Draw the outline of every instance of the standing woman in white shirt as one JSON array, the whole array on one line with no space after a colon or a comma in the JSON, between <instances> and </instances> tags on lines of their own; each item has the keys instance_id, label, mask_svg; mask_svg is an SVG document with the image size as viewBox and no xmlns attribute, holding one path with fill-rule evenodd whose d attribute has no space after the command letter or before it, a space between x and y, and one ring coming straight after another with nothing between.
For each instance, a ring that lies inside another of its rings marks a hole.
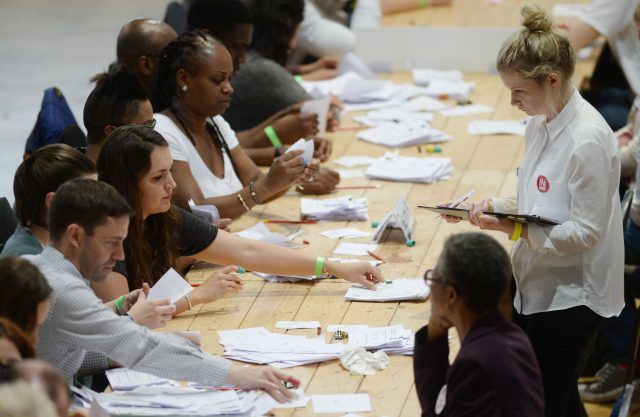
<instances>
[{"instance_id":1,"label":"standing woman in white shirt","mask_svg":"<svg viewBox=\"0 0 640 417\"><path fill-rule=\"evenodd\" d=\"M546 416L586 416L577 391L577 382L592 342L604 318L619 315L623 306L623 249L622 226L618 192L620 164L615 136L599 113L583 99L570 83L575 64L575 54L567 39L554 28L545 13L538 6L525 6L522 10L524 28L512 35L504 44L497 59L497 68L504 84L511 92L511 104L531 116L525 134L525 154L518 172L517 198L508 199L493 198L465 205L471 210L470 221L482 229L502 231L516 242L511 257L516 286L514 319L530 337L543 377ZM555 226L516 223L483 213L491 211L534 214L554 219L560 223Z\"/></svg>"}]
</instances>

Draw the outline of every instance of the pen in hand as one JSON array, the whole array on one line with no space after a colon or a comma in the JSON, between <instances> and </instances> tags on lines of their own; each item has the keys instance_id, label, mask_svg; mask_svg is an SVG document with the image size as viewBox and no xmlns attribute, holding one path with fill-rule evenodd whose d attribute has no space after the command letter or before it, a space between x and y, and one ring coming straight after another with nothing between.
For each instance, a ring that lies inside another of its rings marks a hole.
<instances>
[{"instance_id":1,"label":"pen in hand","mask_svg":"<svg viewBox=\"0 0 640 417\"><path fill-rule=\"evenodd\" d=\"M476 191L475 189L471 190L462 196L452 202L447 206L445 207L451 208L455 208L457 207L464 202L472 198ZM436 219L442 217L442 215L438 215L434 218Z\"/></svg>"}]
</instances>

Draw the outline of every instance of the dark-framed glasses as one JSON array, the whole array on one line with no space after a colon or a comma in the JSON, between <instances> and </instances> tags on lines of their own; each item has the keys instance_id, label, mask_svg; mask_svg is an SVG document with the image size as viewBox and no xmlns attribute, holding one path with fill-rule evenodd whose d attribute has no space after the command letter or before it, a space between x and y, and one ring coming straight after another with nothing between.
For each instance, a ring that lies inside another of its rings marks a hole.
<instances>
[{"instance_id":1,"label":"dark-framed glasses","mask_svg":"<svg viewBox=\"0 0 640 417\"><path fill-rule=\"evenodd\" d=\"M429 269L425 272L424 277L424 279L426 283L430 286L434 283L438 283L443 285L447 285L449 284L439 277L437 275L434 269Z\"/></svg>"}]
</instances>

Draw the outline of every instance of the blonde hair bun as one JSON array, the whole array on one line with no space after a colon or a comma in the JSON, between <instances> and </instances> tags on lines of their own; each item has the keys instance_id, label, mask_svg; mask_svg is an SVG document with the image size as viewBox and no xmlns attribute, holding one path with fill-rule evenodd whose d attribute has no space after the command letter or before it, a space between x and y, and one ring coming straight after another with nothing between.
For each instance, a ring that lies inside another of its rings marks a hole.
<instances>
[{"instance_id":1,"label":"blonde hair bun","mask_svg":"<svg viewBox=\"0 0 640 417\"><path fill-rule=\"evenodd\" d=\"M530 32L550 32L552 29L552 21L541 7L536 5L526 5L521 9L522 21L522 25Z\"/></svg>"}]
</instances>

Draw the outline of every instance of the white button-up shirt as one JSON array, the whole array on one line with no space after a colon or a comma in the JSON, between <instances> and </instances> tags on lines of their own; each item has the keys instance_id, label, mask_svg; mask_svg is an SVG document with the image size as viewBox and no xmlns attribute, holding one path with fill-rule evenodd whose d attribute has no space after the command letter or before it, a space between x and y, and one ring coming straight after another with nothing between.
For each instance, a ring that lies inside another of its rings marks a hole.
<instances>
[{"instance_id":1,"label":"white button-up shirt","mask_svg":"<svg viewBox=\"0 0 640 417\"><path fill-rule=\"evenodd\" d=\"M514 302L517 311L526 314L565 309L585 305L603 317L611 317L620 313L624 304L623 293L624 255L622 224L618 189L620 173L619 152L614 134L597 111L574 90L570 100L556 117L547 123L544 116L536 116L530 120L525 133L525 155L518 174L517 212L544 216L560 222L558 226L542 226L531 223L528 227L528 240L520 239L512 250L512 264L518 290Z\"/></svg>"}]
</instances>

